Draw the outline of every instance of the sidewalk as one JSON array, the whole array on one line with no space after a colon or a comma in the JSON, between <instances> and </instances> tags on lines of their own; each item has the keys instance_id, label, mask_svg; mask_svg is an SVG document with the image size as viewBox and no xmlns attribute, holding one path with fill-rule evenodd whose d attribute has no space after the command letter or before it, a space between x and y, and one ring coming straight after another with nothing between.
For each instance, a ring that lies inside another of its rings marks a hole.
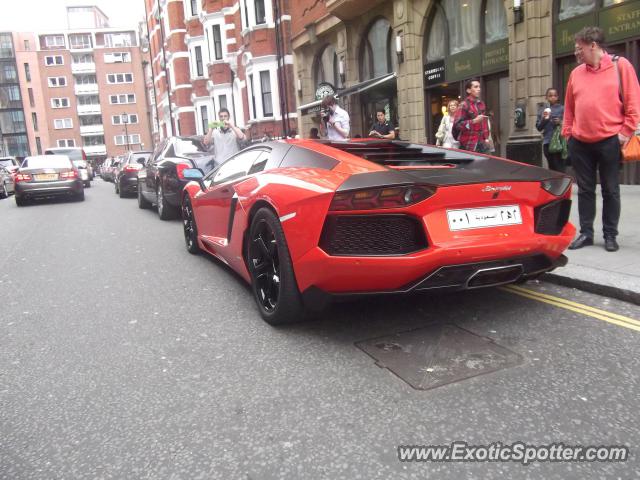
<instances>
[{"instance_id":1,"label":"sidewalk","mask_svg":"<svg viewBox=\"0 0 640 480\"><path fill-rule=\"evenodd\" d=\"M598 185L597 196L597 216L594 224L595 236L595 245L576 250L568 250L564 253L569 259L567 266L557 269L541 278L546 281L552 282L631 302L640 305L640 185L621 185L622 210L619 225L618 243L620 244L620 251L611 253L604 250L601 217L602 200ZM579 231L577 188L574 184L571 221Z\"/></svg>"}]
</instances>

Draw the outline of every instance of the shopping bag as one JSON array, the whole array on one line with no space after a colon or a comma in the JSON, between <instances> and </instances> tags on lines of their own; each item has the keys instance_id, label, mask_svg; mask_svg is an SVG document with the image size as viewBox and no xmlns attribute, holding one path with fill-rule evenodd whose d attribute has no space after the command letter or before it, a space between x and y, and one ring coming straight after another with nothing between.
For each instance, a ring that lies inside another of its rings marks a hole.
<instances>
[{"instance_id":1,"label":"shopping bag","mask_svg":"<svg viewBox=\"0 0 640 480\"><path fill-rule=\"evenodd\" d=\"M622 159L623 163L628 163L633 162L640 161L640 137L636 135L633 135L625 146L622 151Z\"/></svg>"}]
</instances>

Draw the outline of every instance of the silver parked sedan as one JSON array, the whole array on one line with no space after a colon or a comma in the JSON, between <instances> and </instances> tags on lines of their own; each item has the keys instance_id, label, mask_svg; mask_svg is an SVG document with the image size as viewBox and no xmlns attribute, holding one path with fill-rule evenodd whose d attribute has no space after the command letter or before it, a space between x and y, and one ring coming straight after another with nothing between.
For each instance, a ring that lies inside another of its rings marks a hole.
<instances>
[{"instance_id":1,"label":"silver parked sedan","mask_svg":"<svg viewBox=\"0 0 640 480\"><path fill-rule=\"evenodd\" d=\"M0 199L8 197L11 193L14 193L14 185L13 174L9 170L5 168L0 166Z\"/></svg>"},{"instance_id":2,"label":"silver parked sedan","mask_svg":"<svg viewBox=\"0 0 640 480\"><path fill-rule=\"evenodd\" d=\"M65 196L74 198L80 201L84 200L83 182L77 169L67 155L39 155L26 157L15 176L15 198L17 206L23 206L30 199L40 197Z\"/></svg>"}]
</instances>

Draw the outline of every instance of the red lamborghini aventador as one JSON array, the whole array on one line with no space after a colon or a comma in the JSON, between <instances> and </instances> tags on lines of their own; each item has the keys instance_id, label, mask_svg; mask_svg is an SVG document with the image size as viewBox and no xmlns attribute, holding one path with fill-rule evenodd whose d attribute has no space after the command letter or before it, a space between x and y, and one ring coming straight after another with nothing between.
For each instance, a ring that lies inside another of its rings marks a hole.
<instances>
[{"instance_id":1,"label":"red lamborghini aventador","mask_svg":"<svg viewBox=\"0 0 640 480\"><path fill-rule=\"evenodd\" d=\"M183 190L182 211L186 244L189 253L205 251L226 263L250 283L262 317L272 325L301 319L305 307L313 307L331 296L473 289L523 281L566 264L564 252L576 232L568 220L571 203L571 177L537 167L488 156L403 142L371 140L338 142L303 140L288 140L255 145L237 154L205 176L197 169L184 170L184 177L194 179Z\"/></svg>"}]
</instances>

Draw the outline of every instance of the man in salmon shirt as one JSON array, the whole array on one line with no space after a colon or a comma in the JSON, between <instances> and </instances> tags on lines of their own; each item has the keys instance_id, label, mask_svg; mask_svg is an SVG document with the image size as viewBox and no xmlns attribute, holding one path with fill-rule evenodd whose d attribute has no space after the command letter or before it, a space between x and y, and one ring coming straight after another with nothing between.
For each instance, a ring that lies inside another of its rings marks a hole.
<instances>
[{"instance_id":1,"label":"man in salmon shirt","mask_svg":"<svg viewBox=\"0 0 640 480\"><path fill-rule=\"evenodd\" d=\"M596 210L595 193L597 173L599 172L603 201L602 219L605 249L611 253L620 249L616 240L621 206L620 199L619 174L621 151L635 131L640 120L640 88L634 68L627 59L620 57L616 59L604 51L604 33L599 27L585 27L575 35L575 52L579 65L571 73L568 81L565 99L565 110L562 135L568 138L568 149L578 185L578 204L580 223L580 234L568 249L578 249L593 244L594 232L593 224Z\"/></svg>"}]
</instances>

